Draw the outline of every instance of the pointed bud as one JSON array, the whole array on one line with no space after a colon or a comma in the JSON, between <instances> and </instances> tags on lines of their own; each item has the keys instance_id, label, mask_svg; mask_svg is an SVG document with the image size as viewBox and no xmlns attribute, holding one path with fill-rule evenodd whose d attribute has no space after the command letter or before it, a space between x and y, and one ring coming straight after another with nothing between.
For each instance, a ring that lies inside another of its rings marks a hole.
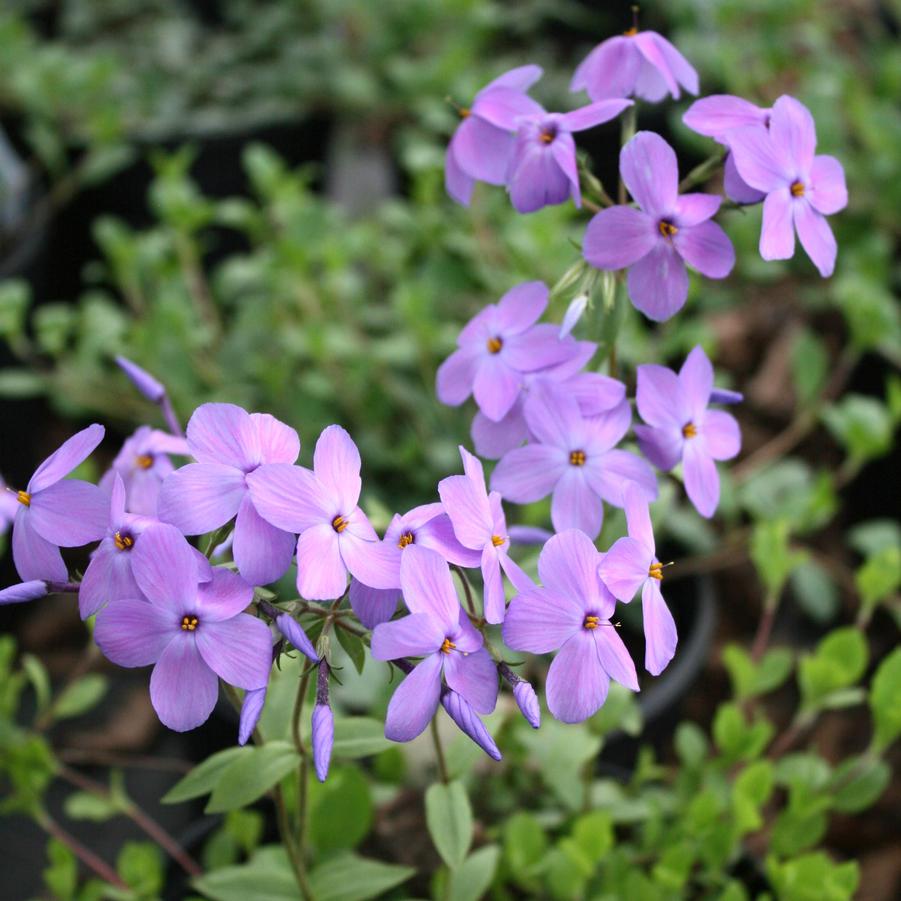
<instances>
[{"instance_id":1,"label":"pointed bud","mask_svg":"<svg viewBox=\"0 0 901 901\"><path fill-rule=\"evenodd\" d=\"M156 404L160 404L167 393L163 384L143 369L123 356L116 356L115 361L139 392L148 400Z\"/></svg>"},{"instance_id":2,"label":"pointed bud","mask_svg":"<svg viewBox=\"0 0 901 901\"><path fill-rule=\"evenodd\" d=\"M741 403L744 399L744 395L738 392L720 388L712 388L708 403L733 404Z\"/></svg>"},{"instance_id":3,"label":"pointed bud","mask_svg":"<svg viewBox=\"0 0 901 901\"><path fill-rule=\"evenodd\" d=\"M245 694L240 714L238 743L243 746L247 743L257 725L266 699L267 687L258 689L248 690Z\"/></svg>"},{"instance_id":4,"label":"pointed bud","mask_svg":"<svg viewBox=\"0 0 901 901\"><path fill-rule=\"evenodd\" d=\"M334 719L329 700L329 679L330 669L328 664L323 658L318 666L316 701L312 717L312 743L314 766L318 780L324 783L328 773L334 737Z\"/></svg>"},{"instance_id":5,"label":"pointed bud","mask_svg":"<svg viewBox=\"0 0 901 901\"><path fill-rule=\"evenodd\" d=\"M501 760L502 756L495 742L482 721L471 706L461 695L446 686L441 695L441 703L445 710L458 727L491 757L495 760Z\"/></svg>"},{"instance_id":6,"label":"pointed bud","mask_svg":"<svg viewBox=\"0 0 901 901\"><path fill-rule=\"evenodd\" d=\"M314 647L302 627L288 613L281 613L276 618L277 627L284 637L298 650L305 655L313 662L318 663L319 658Z\"/></svg>"},{"instance_id":7,"label":"pointed bud","mask_svg":"<svg viewBox=\"0 0 901 901\"><path fill-rule=\"evenodd\" d=\"M514 698L523 716L532 728L538 729L540 725L540 708L537 696L533 688L529 682L523 680L517 683L513 689Z\"/></svg>"},{"instance_id":8,"label":"pointed bud","mask_svg":"<svg viewBox=\"0 0 901 901\"><path fill-rule=\"evenodd\" d=\"M4 589L0 590L0 605L12 604L28 602L48 595L48 584L41 580L34 580L15 584Z\"/></svg>"},{"instance_id":9,"label":"pointed bud","mask_svg":"<svg viewBox=\"0 0 901 901\"><path fill-rule=\"evenodd\" d=\"M544 545L554 534L545 528L534 526L512 525L508 527L508 536L513 544L524 545Z\"/></svg>"},{"instance_id":10,"label":"pointed bud","mask_svg":"<svg viewBox=\"0 0 901 901\"><path fill-rule=\"evenodd\" d=\"M581 318L587 306L589 300L588 295L583 293L577 296L571 301L563 318L559 333L559 338L562 339L568 337Z\"/></svg>"}]
</instances>

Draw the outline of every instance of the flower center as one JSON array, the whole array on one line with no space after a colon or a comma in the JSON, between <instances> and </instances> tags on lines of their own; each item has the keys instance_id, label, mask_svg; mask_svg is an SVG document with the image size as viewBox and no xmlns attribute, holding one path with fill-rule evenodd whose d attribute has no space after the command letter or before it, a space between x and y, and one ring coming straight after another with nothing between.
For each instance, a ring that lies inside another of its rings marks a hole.
<instances>
[{"instance_id":1,"label":"flower center","mask_svg":"<svg viewBox=\"0 0 901 901\"><path fill-rule=\"evenodd\" d=\"M583 628L587 630L594 630L600 626L600 617L593 615L587 615L583 622Z\"/></svg>"},{"instance_id":2,"label":"flower center","mask_svg":"<svg viewBox=\"0 0 901 901\"><path fill-rule=\"evenodd\" d=\"M124 536L121 532L117 531L114 536L114 543L118 550L123 551L131 549L134 544L134 538L126 533Z\"/></svg>"},{"instance_id":3,"label":"flower center","mask_svg":"<svg viewBox=\"0 0 901 901\"><path fill-rule=\"evenodd\" d=\"M545 144L551 144L555 139L557 135L557 128L553 125L547 125L542 127L539 133L539 140Z\"/></svg>"},{"instance_id":4,"label":"flower center","mask_svg":"<svg viewBox=\"0 0 901 901\"><path fill-rule=\"evenodd\" d=\"M490 338L487 342L487 348L491 354L495 354L499 353L503 346L503 340L499 337L495 336Z\"/></svg>"},{"instance_id":5,"label":"flower center","mask_svg":"<svg viewBox=\"0 0 901 901\"><path fill-rule=\"evenodd\" d=\"M17 493L17 499L19 503L27 507L30 507L31 498L30 494L20 489Z\"/></svg>"},{"instance_id":6,"label":"flower center","mask_svg":"<svg viewBox=\"0 0 901 901\"><path fill-rule=\"evenodd\" d=\"M693 422L688 422L683 426L682 431L683 437L687 438L692 438L696 437L698 433L697 428Z\"/></svg>"},{"instance_id":7,"label":"flower center","mask_svg":"<svg viewBox=\"0 0 901 901\"><path fill-rule=\"evenodd\" d=\"M663 564L659 562L653 562L649 568L649 577L662 582L663 576Z\"/></svg>"},{"instance_id":8,"label":"flower center","mask_svg":"<svg viewBox=\"0 0 901 901\"><path fill-rule=\"evenodd\" d=\"M154 463L153 456L149 454L143 454L138 456L137 455L135 462L137 467L145 470L150 468Z\"/></svg>"},{"instance_id":9,"label":"flower center","mask_svg":"<svg viewBox=\"0 0 901 901\"><path fill-rule=\"evenodd\" d=\"M441 652L445 654L450 654L452 650L456 649L456 644L446 637L440 649Z\"/></svg>"},{"instance_id":10,"label":"flower center","mask_svg":"<svg viewBox=\"0 0 901 901\"><path fill-rule=\"evenodd\" d=\"M678 233L678 227L666 220L661 220L658 224L658 228L662 236L666 238L671 238Z\"/></svg>"},{"instance_id":11,"label":"flower center","mask_svg":"<svg viewBox=\"0 0 901 901\"><path fill-rule=\"evenodd\" d=\"M790 192L793 197L803 197L805 193L805 188L804 184L800 180L796 180L790 187Z\"/></svg>"},{"instance_id":12,"label":"flower center","mask_svg":"<svg viewBox=\"0 0 901 901\"><path fill-rule=\"evenodd\" d=\"M502 546L505 542L505 538L499 535L493 535L491 539L493 546L498 547Z\"/></svg>"},{"instance_id":13,"label":"flower center","mask_svg":"<svg viewBox=\"0 0 901 901\"><path fill-rule=\"evenodd\" d=\"M636 26L634 26L623 32L623 36L631 37L636 35L639 30Z\"/></svg>"},{"instance_id":14,"label":"flower center","mask_svg":"<svg viewBox=\"0 0 901 901\"><path fill-rule=\"evenodd\" d=\"M407 531L400 536L398 543L398 546L401 550L415 542L415 537L412 531Z\"/></svg>"},{"instance_id":15,"label":"flower center","mask_svg":"<svg viewBox=\"0 0 901 901\"><path fill-rule=\"evenodd\" d=\"M466 107L459 107L458 112L461 119L465 119L469 117L471 113L470 109Z\"/></svg>"},{"instance_id":16,"label":"flower center","mask_svg":"<svg viewBox=\"0 0 901 901\"><path fill-rule=\"evenodd\" d=\"M569 458L570 465L577 466L584 466L586 462L586 454L582 449L571 451Z\"/></svg>"},{"instance_id":17,"label":"flower center","mask_svg":"<svg viewBox=\"0 0 901 901\"><path fill-rule=\"evenodd\" d=\"M331 524L335 532L340 533L344 531L348 526L348 522L346 518L341 515L336 515L332 521Z\"/></svg>"},{"instance_id":18,"label":"flower center","mask_svg":"<svg viewBox=\"0 0 901 901\"><path fill-rule=\"evenodd\" d=\"M199 620L197 616L191 615L184 615L181 624L181 629L185 631L190 631L192 632L196 630L199 624Z\"/></svg>"}]
</instances>

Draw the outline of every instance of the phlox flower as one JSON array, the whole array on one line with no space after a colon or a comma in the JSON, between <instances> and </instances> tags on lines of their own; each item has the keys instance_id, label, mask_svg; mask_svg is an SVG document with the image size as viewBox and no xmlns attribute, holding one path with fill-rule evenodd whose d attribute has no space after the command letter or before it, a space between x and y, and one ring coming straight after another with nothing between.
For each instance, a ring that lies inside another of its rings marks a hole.
<instances>
[{"instance_id":1,"label":"phlox flower","mask_svg":"<svg viewBox=\"0 0 901 901\"><path fill-rule=\"evenodd\" d=\"M186 731L204 723L218 700L218 677L232 685L251 691L266 687L272 658L271 631L261 620L242 612L252 602L253 590L238 574L215 568L209 581L200 581L204 574L195 554L182 534L172 525L156 523L147 527L132 553L132 572L144 599L121 599L103 608L98 615L94 637L103 654L122 667L154 666L150 684L151 701L162 723L176 731Z\"/></svg>"},{"instance_id":2,"label":"phlox flower","mask_svg":"<svg viewBox=\"0 0 901 901\"><path fill-rule=\"evenodd\" d=\"M346 431L338 425L331 425L322 432L316 443L312 470L286 463L274 463L262 466L247 476L250 495L262 518L275 527L299 534L297 545L297 587L302 597L313 600L326 600L340 598L346 589L348 572L363 583L375 588L391 588L396 578L393 562L358 503L361 490L361 461L358 449Z\"/></svg>"},{"instance_id":3,"label":"phlox flower","mask_svg":"<svg viewBox=\"0 0 901 901\"><path fill-rule=\"evenodd\" d=\"M501 573L502 569L516 589L522 590L532 584L530 579L508 554L509 540L500 494L494 491L488 494L481 462L461 446L460 450L465 474L446 477L438 485L439 496L452 523L456 537L464 547L480 552L481 556L480 566L484 585L484 616L489 623L501 623L504 618L506 602Z\"/></svg>"},{"instance_id":4,"label":"phlox flower","mask_svg":"<svg viewBox=\"0 0 901 901\"><path fill-rule=\"evenodd\" d=\"M457 339L458 349L439 366L436 378L437 396L442 403L459 407L472 393L483 414L495 422L501 420L515 403L527 373L560 363L572 355L568 344L559 340L557 329L551 325L535 325L547 306L549 293L545 283L534 281L520 284L509 290L496 305L488 305L465 325Z\"/></svg>"},{"instance_id":5,"label":"phlox flower","mask_svg":"<svg viewBox=\"0 0 901 901\"><path fill-rule=\"evenodd\" d=\"M614 597L623 602L630 602L637 591L641 589L643 622L646 646L645 667L652 675L659 675L673 658L677 643L677 633L675 623L662 595L661 588L664 566L656 556L655 541L646 499L632 487L626 490L626 512L628 535L616 541L599 564L599 575Z\"/></svg>"},{"instance_id":6,"label":"phlox flower","mask_svg":"<svg viewBox=\"0 0 901 901\"><path fill-rule=\"evenodd\" d=\"M461 205L469 205L475 180L497 185L504 183L510 158L514 148L517 117L542 110L540 105L524 93L542 76L542 69L535 65L527 65L506 72L490 83L477 94L471 106L460 110L461 120L448 147L445 162L445 183L448 194Z\"/></svg>"},{"instance_id":7,"label":"phlox flower","mask_svg":"<svg viewBox=\"0 0 901 901\"><path fill-rule=\"evenodd\" d=\"M50 587L45 580L31 580L14 584L0 590L0 606L11 604L24 603L44 597L49 593Z\"/></svg>"},{"instance_id":8,"label":"phlox flower","mask_svg":"<svg viewBox=\"0 0 901 901\"><path fill-rule=\"evenodd\" d=\"M599 534L603 520L603 500L615 506L623 506L623 487L630 482L636 482L651 500L656 497L657 489L654 473L644 460L631 452L614 449L630 428L631 412L627 402L623 402L608 413L588 419L584 418L575 399L551 384L541 384L534 388L524 410L533 441L504 455L492 474L491 487L505 499L518 503L531 503L552 494L551 517L556 532L571 528L579 529L593 538Z\"/></svg>"},{"instance_id":9,"label":"phlox flower","mask_svg":"<svg viewBox=\"0 0 901 901\"><path fill-rule=\"evenodd\" d=\"M666 472L681 460L686 491L690 500L702 516L711 517L719 502L720 485L715 461L730 459L738 454L741 444L740 430L734 417L726 412L707 409L713 391L713 368L702 348L698 346L691 351L678 374L661 365L647 364L639 366L637 372L637 408L646 425L635 425L635 431L641 450L651 463Z\"/></svg>"},{"instance_id":10,"label":"phlox flower","mask_svg":"<svg viewBox=\"0 0 901 901\"><path fill-rule=\"evenodd\" d=\"M410 615L398 620L378 625L372 633L372 655L377 661L422 656L421 662L404 679L395 691L388 707L385 730L386 737L394 741L410 741L422 732L435 714L441 696L443 675L449 687L460 694L477 713L488 714L495 708L498 689L497 671L491 657L484 648L482 635L472 626L459 604L447 563L435 551L413 546L402 556L401 577L404 599Z\"/></svg>"},{"instance_id":11,"label":"phlox flower","mask_svg":"<svg viewBox=\"0 0 901 901\"><path fill-rule=\"evenodd\" d=\"M635 692L639 689L634 663L610 620L616 601L597 575L601 556L585 533L568 529L551 538L539 554L538 569L542 587L534 587L512 598L503 627L504 642L512 649L537 654L544 654L559 649L549 669L545 689L549 710L556 719L569 723L582 722L604 705L611 677Z\"/></svg>"},{"instance_id":12,"label":"phlox flower","mask_svg":"<svg viewBox=\"0 0 901 901\"><path fill-rule=\"evenodd\" d=\"M576 206L581 208L581 191L576 159L576 147L572 134L611 120L633 103L629 100L610 99L600 101L567 113L548 113L541 109L518 119L515 147L511 156L505 180L512 204L519 213L531 213L546 206L564 203L571 195Z\"/></svg>"},{"instance_id":13,"label":"phlox flower","mask_svg":"<svg viewBox=\"0 0 901 901\"><path fill-rule=\"evenodd\" d=\"M668 92L674 100L680 98L680 87L690 94L696 95L699 89L698 74L681 53L664 37L653 31L641 31L633 27L620 36L611 37L595 47L576 69L570 85L570 91L585 90L593 101L606 98L634 96L652 102L659 102Z\"/></svg>"},{"instance_id":14,"label":"phlox flower","mask_svg":"<svg viewBox=\"0 0 901 901\"><path fill-rule=\"evenodd\" d=\"M109 494L116 473L123 479L126 492L126 510L130 513L156 518L159 492L162 482L175 470L169 455L190 456L186 440L147 426L140 426L123 444L122 448L113 461L111 468L100 481L100 487Z\"/></svg>"},{"instance_id":15,"label":"phlox flower","mask_svg":"<svg viewBox=\"0 0 901 901\"><path fill-rule=\"evenodd\" d=\"M382 543L386 554L396 568L396 587L389 589L374 589L352 578L348 597L356 615L365 628L372 629L379 623L391 619L401 596L400 583L401 556L404 550L414 545L434 550L450 563L469 568L479 566L480 554L461 545L454 534L452 523L439 502L416 507L402 515L396 514L392 519L387 529Z\"/></svg>"},{"instance_id":16,"label":"phlox flower","mask_svg":"<svg viewBox=\"0 0 901 901\"><path fill-rule=\"evenodd\" d=\"M603 209L592 218L586 230L583 251L585 259L599 270L628 269L628 292L633 305L652 320L663 321L675 314L684 304L688 294L687 263L709 278L725 278L734 267L735 255L732 243L720 226L710 220L719 209L721 198L711 194L693 193L678 195L678 166L675 152L658 134L644 131L637 133L620 151L620 171L622 179L640 209L620 205Z\"/></svg>"},{"instance_id":17,"label":"phlox flower","mask_svg":"<svg viewBox=\"0 0 901 901\"><path fill-rule=\"evenodd\" d=\"M100 488L87 482L64 478L85 460L101 441L106 431L100 424L93 424L71 437L40 465L29 481L26 490L15 493L19 506L13 522L12 548L14 563L23 581L39 580L66 581L68 573L59 548L81 546L100 539L105 535L109 506L108 498Z\"/></svg>"},{"instance_id":18,"label":"phlox flower","mask_svg":"<svg viewBox=\"0 0 901 901\"><path fill-rule=\"evenodd\" d=\"M300 453L300 442L296 431L268 414L259 413L249 414L237 405L208 402L195 410L187 426L187 445L196 462L180 468L167 477L160 490L158 505L159 518L178 527L186 535L204 534L219 528L235 518L233 557L243 578L252 585L261 585L278 580L290 566L295 542L293 533L279 528L261 516L248 488L250 475L264 464L292 464Z\"/></svg>"},{"instance_id":19,"label":"phlox flower","mask_svg":"<svg viewBox=\"0 0 901 901\"><path fill-rule=\"evenodd\" d=\"M783 95L773 105L768 129L758 125L740 128L729 133L729 142L738 172L747 184L765 194L759 252L764 260L787 259L793 257L795 230L804 249L823 277L827 277L833 273L837 251L836 241L825 217L841 210L847 205L847 192L843 167L835 157L815 154L817 140L814 121L809 111L796 99Z\"/></svg>"}]
</instances>

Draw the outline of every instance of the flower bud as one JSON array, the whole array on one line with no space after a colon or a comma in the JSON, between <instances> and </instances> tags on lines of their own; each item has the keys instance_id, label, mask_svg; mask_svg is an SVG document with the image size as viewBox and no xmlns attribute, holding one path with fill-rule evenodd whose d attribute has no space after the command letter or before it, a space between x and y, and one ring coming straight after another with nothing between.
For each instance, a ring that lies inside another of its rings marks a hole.
<instances>
[{"instance_id":1,"label":"flower bud","mask_svg":"<svg viewBox=\"0 0 901 901\"><path fill-rule=\"evenodd\" d=\"M276 616L276 623L277 627L284 637L298 650L305 655L312 661L318 663L320 658L310 640L301 626L294 618L285 612Z\"/></svg>"},{"instance_id":2,"label":"flower bud","mask_svg":"<svg viewBox=\"0 0 901 901\"><path fill-rule=\"evenodd\" d=\"M589 299L587 294L583 293L576 296L570 303L563 318L560 329L559 334L560 339L567 338L570 334L581 318L587 306Z\"/></svg>"},{"instance_id":3,"label":"flower bud","mask_svg":"<svg viewBox=\"0 0 901 901\"><path fill-rule=\"evenodd\" d=\"M520 525L510 525L508 528L508 535L512 543L519 545L543 545L554 535L550 531L541 527Z\"/></svg>"},{"instance_id":4,"label":"flower bud","mask_svg":"<svg viewBox=\"0 0 901 901\"><path fill-rule=\"evenodd\" d=\"M0 590L0 605L22 603L34 600L48 595L48 587L47 583L41 580L34 580L15 584L4 589Z\"/></svg>"},{"instance_id":5,"label":"flower bud","mask_svg":"<svg viewBox=\"0 0 901 901\"><path fill-rule=\"evenodd\" d=\"M470 705L461 695L449 688L445 688L441 696L441 703L445 710L458 727L491 757L496 760L501 760L502 756L496 744L482 721Z\"/></svg>"},{"instance_id":6,"label":"flower bud","mask_svg":"<svg viewBox=\"0 0 901 901\"><path fill-rule=\"evenodd\" d=\"M744 399L743 393L720 388L712 388L708 403L732 404L741 403Z\"/></svg>"},{"instance_id":7,"label":"flower bud","mask_svg":"<svg viewBox=\"0 0 901 901\"><path fill-rule=\"evenodd\" d=\"M538 729L540 725L540 708L537 696L533 688L529 682L523 680L516 683L513 689L514 698L523 716L532 728Z\"/></svg>"},{"instance_id":8,"label":"flower bud","mask_svg":"<svg viewBox=\"0 0 901 901\"><path fill-rule=\"evenodd\" d=\"M334 718L330 705L317 703L314 707L312 718L312 743L314 767L319 782L325 782L328 773L334 737Z\"/></svg>"},{"instance_id":9,"label":"flower bud","mask_svg":"<svg viewBox=\"0 0 901 901\"><path fill-rule=\"evenodd\" d=\"M239 718L239 730L238 743L242 746L246 744L257 725L266 699L267 686L259 689L249 690L245 694Z\"/></svg>"},{"instance_id":10,"label":"flower bud","mask_svg":"<svg viewBox=\"0 0 901 901\"><path fill-rule=\"evenodd\" d=\"M143 369L123 356L116 356L115 361L139 392L148 400L156 404L160 404L166 395L166 389L163 384Z\"/></svg>"}]
</instances>

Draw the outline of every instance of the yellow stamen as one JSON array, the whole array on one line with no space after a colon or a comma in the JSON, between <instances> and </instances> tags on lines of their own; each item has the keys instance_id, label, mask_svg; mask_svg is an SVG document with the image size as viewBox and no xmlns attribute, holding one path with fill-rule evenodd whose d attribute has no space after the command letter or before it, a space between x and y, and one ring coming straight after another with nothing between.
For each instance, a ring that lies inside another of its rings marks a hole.
<instances>
[{"instance_id":1,"label":"yellow stamen","mask_svg":"<svg viewBox=\"0 0 901 901\"><path fill-rule=\"evenodd\" d=\"M503 346L503 342L501 338L497 337L490 337L487 343L487 347L490 353L495 354L499 353Z\"/></svg>"},{"instance_id":2,"label":"yellow stamen","mask_svg":"<svg viewBox=\"0 0 901 901\"><path fill-rule=\"evenodd\" d=\"M586 453L582 450L575 450L570 453L569 460L570 464L574 466L584 466L586 462Z\"/></svg>"},{"instance_id":3,"label":"yellow stamen","mask_svg":"<svg viewBox=\"0 0 901 901\"><path fill-rule=\"evenodd\" d=\"M471 113L470 109L465 107L461 107L458 109L458 113L461 119L465 119L469 117Z\"/></svg>"},{"instance_id":4,"label":"yellow stamen","mask_svg":"<svg viewBox=\"0 0 901 901\"><path fill-rule=\"evenodd\" d=\"M414 543L415 539L414 535L411 531L407 531L400 536L398 543L398 547L402 549Z\"/></svg>"},{"instance_id":5,"label":"yellow stamen","mask_svg":"<svg viewBox=\"0 0 901 901\"><path fill-rule=\"evenodd\" d=\"M631 37L636 35L640 29L634 26L623 32L623 36Z\"/></svg>"},{"instance_id":6,"label":"yellow stamen","mask_svg":"<svg viewBox=\"0 0 901 901\"><path fill-rule=\"evenodd\" d=\"M448 638L445 639L440 649L441 652L445 654L450 654L452 650L456 649L456 645Z\"/></svg>"},{"instance_id":7,"label":"yellow stamen","mask_svg":"<svg viewBox=\"0 0 901 901\"><path fill-rule=\"evenodd\" d=\"M17 492L17 499L19 503L27 507L30 507L31 496L25 491L21 490Z\"/></svg>"},{"instance_id":8,"label":"yellow stamen","mask_svg":"<svg viewBox=\"0 0 901 901\"><path fill-rule=\"evenodd\" d=\"M649 570L649 577L653 578L661 582L663 578L663 564L659 562L655 562L650 565Z\"/></svg>"},{"instance_id":9,"label":"yellow stamen","mask_svg":"<svg viewBox=\"0 0 901 901\"><path fill-rule=\"evenodd\" d=\"M339 533L343 532L348 526L347 520L341 515L337 515L332 521L331 525L336 532Z\"/></svg>"},{"instance_id":10,"label":"yellow stamen","mask_svg":"<svg viewBox=\"0 0 901 901\"><path fill-rule=\"evenodd\" d=\"M662 236L666 238L670 238L674 236L678 233L678 227L671 223L665 220L661 220L658 225L658 228Z\"/></svg>"},{"instance_id":11,"label":"yellow stamen","mask_svg":"<svg viewBox=\"0 0 901 901\"><path fill-rule=\"evenodd\" d=\"M118 550L123 551L127 550L133 547L134 543L134 539L128 535L123 535L117 531L114 536L114 543Z\"/></svg>"},{"instance_id":12,"label":"yellow stamen","mask_svg":"<svg viewBox=\"0 0 901 901\"><path fill-rule=\"evenodd\" d=\"M492 543L495 547L499 547L504 544L506 540L504 537L497 535L493 535L491 541L492 539Z\"/></svg>"},{"instance_id":13,"label":"yellow stamen","mask_svg":"<svg viewBox=\"0 0 901 901\"><path fill-rule=\"evenodd\" d=\"M184 615L181 625L182 630L189 631L195 631L199 624L199 619L195 616Z\"/></svg>"},{"instance_id":14,"label":"yellow stamen","mask_svg":"<svg viewBox=\"0 0 901 901\"><path fill-rule=\"evenodd\" d=\"M153 457L147 453L136 457L135 463L138 468L148 470L153 464Z\"/></svg>"},{"instance_id":15,"label":"yellow stamen","mask_svg":"<svg viewBox=\"0 0 901 901\"><path fill-rule=\"evenodd\" d=\"M589 615L585 617L583 624L583 628L589 630L593 630L599 627L600 623L600 618L595 615Z\"/></svg>"},{"instance_id":16,"label":"yellow stamen","mask_svg":"<svg viewBox=\"0 0 901 901\"><path fill-rule=\"evenodd\" d=\"M546 144L549 144L553 142L556 136L555 132L548 130L542 130L539 136L540 141Z\"/></svg>"},{"instance_id":17,"label":"yellow stamen","mask_svg":"<svg viewBox=\"0 0 901 901\"><path fill-rule=\"evenodd\" d=\"M803 197L805 193L805 186L800 180L796 180L790 187L790 191L793 197Z\"/></svg>"},{"instance_id":18,"label":"yellow stamen","mask_svg":"<svg viewBox=\"0 0 901 901\"><path fill-rule=\"evenodd\" d=\"M697 436L697 427L691 422L689 422L683 426L682 431L683 437L688 438L693 438Z\"/></svg>"}]
</instances>

